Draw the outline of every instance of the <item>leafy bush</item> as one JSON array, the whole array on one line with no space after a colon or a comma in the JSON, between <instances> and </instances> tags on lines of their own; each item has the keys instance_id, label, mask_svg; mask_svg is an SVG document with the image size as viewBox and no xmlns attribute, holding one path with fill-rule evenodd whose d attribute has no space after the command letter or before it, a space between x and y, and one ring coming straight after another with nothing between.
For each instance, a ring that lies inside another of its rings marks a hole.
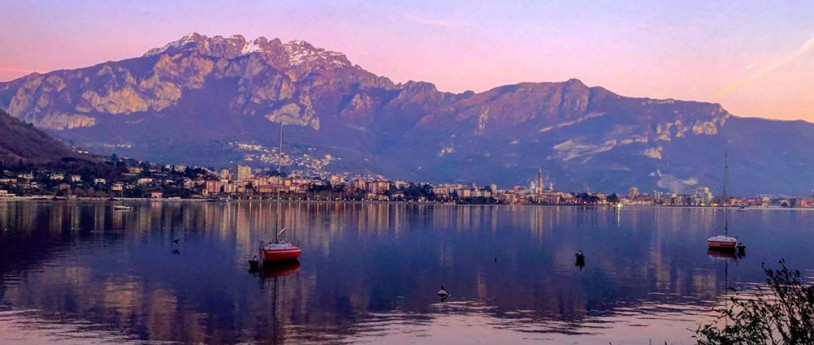
<instances>
[{"instance_id":1,"label":"leafy bush","mask_svg":"<svg viewBox=\"0 0 814 345\"><path fill-rule=\"evenodd\" d=\"M767 277L766 286L759 286L755 294L743 295L736 295L730 298L732 304L720 311L719 322L702 326L696 331L699 345L719 345L764 344L781 345L814 344L814 286L802 284L799 270L792 271L786 266L785 261L780 260L780 269L763 268ZM720 325L723 320L724 326Z\"/></svg>"}]
</instances>

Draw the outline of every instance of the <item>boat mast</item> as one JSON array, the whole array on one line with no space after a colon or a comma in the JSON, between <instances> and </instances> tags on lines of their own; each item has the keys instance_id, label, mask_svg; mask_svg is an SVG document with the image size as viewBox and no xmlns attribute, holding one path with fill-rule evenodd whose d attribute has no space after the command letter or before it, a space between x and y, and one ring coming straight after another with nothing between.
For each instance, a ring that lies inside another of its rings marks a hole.
<instances>
[{"instance_id":1,"label":"boat mast","mask_svg":"<svg viewBox=\"0 0 814 345\"><path fill-rule=\"evenodd\" d=\"M728 206L729 200L728 196L729 182L728 159L728 153L725 152L725 167L723 189L723 199L721 203L724 208L725 226L725 234L728 234Z\"/></svg>"},{"instance_id":2,"label":"boat mast","mask_svg":"<svg viewBox=\"0 0 814 345\"><path fill-rule=\"evenodd\" d=\"M281 205L280 200L280 190L283 184L282 185L281 163L282 159L283 129L283 124L281 120L280 124L279 137L278 160L277 170L278 176L278 184L276 194L276 198L275 223L274 231L275 235L274 239L275 243L279 243L278 236L279 231L280 213L280 209Z\"/></svg>"}]
</instances>

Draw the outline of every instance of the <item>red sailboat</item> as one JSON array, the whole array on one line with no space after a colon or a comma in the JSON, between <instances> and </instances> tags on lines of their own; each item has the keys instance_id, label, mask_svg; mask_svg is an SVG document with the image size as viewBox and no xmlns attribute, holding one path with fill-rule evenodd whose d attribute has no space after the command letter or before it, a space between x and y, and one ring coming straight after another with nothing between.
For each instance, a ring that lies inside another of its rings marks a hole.
<instances>
[{"instance_id":1,"label":"red sailboat","mask_svg":"<svg viewBox=\"0 0 814 345\"><path fill-rule=\"evenodd\" d=\"M282 184L278 183L277 190L277 203L275 211L275 233L274 240L268 243L261 241L259 251L259 258L264 262L273 262L297 260L301 253L301 248L278 238L286 229L278 230L279 225L280 201L280 189ZM281 169L282 150L283 130L282 121L280 124L278 170L279 179L282 180Z\"/></svg>"},{"instance_id":2,"label":"red sailboat","mask_svg":"<svg viewBox=\"0 0 814 345\"><path fill-rule=\"evenodd\" d=\"M707 241L708 248L713 250L734 251L738 248L738 239L728 235L728 210L730 201L728 197L729 180L728 161L728 155L725 153L725 169L724 174L723 195L720 203L723 208L724 212L725 223L724 234L720 234L715 236L709 237Z\"/></svg>"},{"instance_id":3,"label":"red sailboat","mask_svg":"<svg viewBox=\"0 0 814 345\"><path fill-rule=\"evenodd\" d=\"M261 260L265 262L298 260L302 249L288 242L275 240L276 241L266 244L261 242L261 246L259 250L259 256Z\"/></svg>"}]
</instances>

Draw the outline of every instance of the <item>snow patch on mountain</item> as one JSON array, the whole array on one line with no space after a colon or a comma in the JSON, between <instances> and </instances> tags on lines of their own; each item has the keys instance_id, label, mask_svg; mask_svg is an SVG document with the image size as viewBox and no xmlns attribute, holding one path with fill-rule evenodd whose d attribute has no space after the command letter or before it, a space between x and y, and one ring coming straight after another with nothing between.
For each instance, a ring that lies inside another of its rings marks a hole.
<instances>
[{"instance_id":1,"label":"snow patch on mountain","mask_svg":"<svg viewBox=\"0 0 814 345\"><path fill-rule=\"evenodd\" d=\"M209 37L196 33L190 33L178 40L169 43L159 48L152 48L143 55L147 57L170 53L175 53L186 50L196 50L208 55L229 59L254 53L272 53L273 49L266 38L262 36L248 42L242 35L236 35L226 38L219 36ZM284 52L288 65L293 67L308 63L322 64L329 69L345 66L351 66L350 62L344 54L315 47L306 41L295 40L283 44Z\"/></svg>"},{"instance_id":2,"label":"snow patch on mountain","mask_svg":"<svg viewBox=\"0 0 814 345\"><path fill-rule=\"evenodd\" d=\"M196 33L189 33L180 39L176 41L171 42L159 48L153 48L147 51L144 55L145 57L159 55L169 50L179 48L184 48L188 44L197 42L201 37L206 37Z\"/></svg>"},{"instance_id":3,"label":"snow patch on mountain","mask_svg":"<svg viewBox=\"0 0 814 345\"><path fill-rule=\"evenodd\" d=\"M264 52L264 50L262 46L258 44L259 40L260 39L256 39L254 40L246 43L243 47L241 51L241 55L244 55L256 52Z\"/></svg>"}]
</instances>

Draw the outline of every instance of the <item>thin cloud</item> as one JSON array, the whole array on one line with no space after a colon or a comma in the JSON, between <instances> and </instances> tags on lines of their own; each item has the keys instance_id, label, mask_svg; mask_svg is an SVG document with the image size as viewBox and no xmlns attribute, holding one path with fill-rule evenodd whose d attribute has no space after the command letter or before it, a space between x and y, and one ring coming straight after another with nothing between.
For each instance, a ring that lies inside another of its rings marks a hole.
<instances>
[{"instance_id":1,"label":"thin cloud","mask_svg":"<svg viewBox=\"0 0 814 345\"><path fill-rule=\"evenodd\" d=\"M0 66L0 72L4 72L23 73L32 73L37 72L36 70L17 67L11 66Z\"/></svg>"},{"instance_id":2,"label":"thin cloud","mask_svg":"<svg viewBox=\"0 0 814 345\"><path fill-rule=\"evenodd\" d=\"M405 15L404 18L409 21L427 25L448 28L452 28L466 26L470 25L467 22L463 21L445 19L427 18L420 17L412 15Z\"/></svg>"},{"instance_id":3,"label":"thin cloud","mask_svg":"<svg viewBox=\"0 0 814 345\"><path fill-rule=\"evenodd\" d=\"M814 38L812 38L807 41L795 52L783 57L768 65L760 69L756 72L738 81L721 88L717 90L713 98L716 102L721 97L744 85L749 83L756 79L777 69L805 55L812 50L814 50Z\"/></svg>"}]
</instances>

